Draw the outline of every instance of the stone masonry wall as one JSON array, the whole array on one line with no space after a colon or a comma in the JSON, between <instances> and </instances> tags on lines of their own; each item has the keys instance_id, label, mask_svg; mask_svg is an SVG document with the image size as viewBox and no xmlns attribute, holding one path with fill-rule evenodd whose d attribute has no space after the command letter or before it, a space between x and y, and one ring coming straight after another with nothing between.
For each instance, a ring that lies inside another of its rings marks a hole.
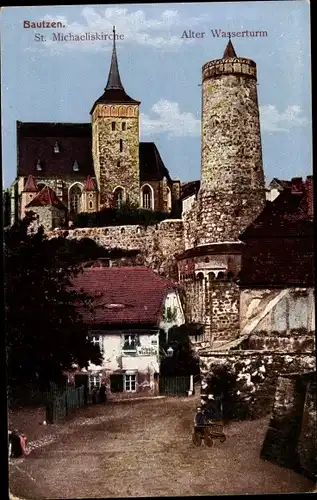
<instances>
[{"instance_id":1,"label":"stone masonry wall","mask_svg":"<svg viewBox=\"0 0 317 500\"><path fill-rule=\"evenodd\" d=\"M39 207L31 207L28 212L32 212L37 215L38 219L30 226L35 230L39 225L43 226L45 232L49 232L53 226L53 228L60 226L65 219L65 212L54 207L48 206L43 206Z\"/></svg>"},{"instance_id":2,"label":"stone masonry wall","mask_svg":"<svg viewBox=\"0 0 317 500\"><path fill-rule=\"evenodd\" d=\"M316 372L310 372L312 373L292 374L278 378L275 396L268 430L262 446L261 455L262 458L276 462L280 465L292 468L304 474L313 479L317 480L317 438L316 431L317 427L316 412Z\"/></svg>"},{"instance_id":3,"label":"stone masonry wall","mask_svg":"<svg viewBox=\"0 0 317 500\"><path fill-rule=\"evenodd\" d=\"M98 104L95 108L92 118L93 126L93 144L92 148L93 152L93 158L98 186L100 194L100 205L102 206L108 202L108 196L118 187L123 188L125 195L131 202L140 205L139 153L139 114L138 105L132 104L108 105ZM115 122L115 130L112 130L112 123ZM120 140L122 140L122 151L120 151ZM123 128L123 123L125 123L125 131Z\"/></svg>"},{"instance_id":4,"label":"stone masonry wall","mask_svg":"<svg viewBox=\"0 0 317 500\"><path fill-rule=\"evenodd\" d=\"M65 235L69 239L76 238L74 239L90 238L98 244L109 249L116 248L120 248L128 250L139 250L144 258L144 264L176 280L178 279L177 264L174 255L184 251L183 228L183 222L180 220L165 220L158 224L146 227L133 225L123 226L111 226L99 228L81 228L66 230L56 230L48 233L49 238Z\"/></svg>"},{"instance_id":5,"label":"stone masonry wall","mask_svg":"<svg viewBox=\"0 0 317 500\"><path fill-rule=\"evenodd\" d=\"M240 292L239 288L235 283L227 281L215 283L203 280L183 282L186 299L185 314L187 322L200 323L204 325L204 339L200 347L209 346L216 341L228 341L234 339L239 335L240 327L239 307L240 303Z\"/></svg>"},{"instance_id":6,"label":"stone masonry wall","mask_svg":"<svg viewBox=\"0 0 317 500\"><path fill-rule=\"evenodd\" d=\"M241 232L260 214L264 207L265 203L264 192L258 189L237 189L230 191L224 190L219 181L219 188L215 191L200 191L198 197L199 210L196 225L196 235L197 245L212 244L210 243L237 241Z\"/></svg>"},{"instance_id":7,"label":"stone masonry wall","mask_svg":"<svg viewBox=\"0 0 317 500\"><path fill-rule=\"evenodd\" d=\"M274 400L278 375L314 370L316 365L315 353L290 353L286 354L282 352L270 351L265 352L236 350L219 352L213 352L210 350L199 351L202 386L201 392L202 402L206 401L210 392L209 385L214 373L222 367L232 376L234 381L232 395L232 403L235 407L237 417L258 418L270 413Z\"/></svg>"}]
</instances>

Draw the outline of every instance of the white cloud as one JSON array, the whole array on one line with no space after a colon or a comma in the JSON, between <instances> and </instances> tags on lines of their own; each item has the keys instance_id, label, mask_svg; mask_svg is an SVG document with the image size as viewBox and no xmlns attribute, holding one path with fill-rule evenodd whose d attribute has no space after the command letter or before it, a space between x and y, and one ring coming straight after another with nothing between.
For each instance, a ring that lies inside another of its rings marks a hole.
<instances>
[{"instance_id":1,"label":"white cloud","mask_svg":"<svg viewBox=\"0 0 317 500\"><path fill-rule=\"evenodd\" d=\"M299 105L290 105L283 111L279 112L276 106L271 104L269 105L260 106L260 110L261 130L267 132L289 132L290 129L294 127L300 127L305 125L310 122L306 118L302 116L302 111Z\"/></svg>"},{"instance_id":2,"label":"white cloud","mask_svg":"<svg viewBox=\"0 0 317 500\"><path fill-rule=\"evenodd\" d=\"M167 133L168 138L191 136L195 137L200 136L201 128L201 124L200 119L195 117L192 113L186 112L181 112L178 103L162 99L152 106L151 110L155 116L152 118L145 114L141 113L140 118L140 127L141 135L145 136L163 133Z\"/></svg>"},{"instance_id":3,"label":"white cloud","mask_svg":"<svg viewBox=\"0 0 317 500\"><path fill-rule=\"evenodd\" d=\"M188 26L193 27L202 22L205 16L190 18L183 18L177 10L165 9L157 18L153 19L149 18L143 10L138 10L134 11L128 8L112 7L106 8L103 12L95 10L93 7L84 7L81 13L83 20L82 22L68 22L66 18L62 16L57 16L53 18L49 16L45 16L43 20L61 22L68 28L47 30L46 29L47 39L43 44L55 53L65 49L89 51L102 51L111 49L113 43L107 43L107 41L85 41L71 42L53 41L52 34L58 32L66 34L81 35L87 33L105 33L112 34L112 28L115 24L117 33L125 36L123 42L152 47L157 49L175 51L185 43L192 43L194 40L186 40L181 38L182 31ZM24 50L35 50L32 48L27 48Z\"/></svg>"},{"instance_id":4,"label":"white cloud","mask_svg":"<svg viewBox=\"0 0 317 500\"><path fill-rule=\"evenodd\" d=\"M183 137L187 136L199 137L201 133L201 123L200 118L191 113L181 111L178 103L162 99L152 106L150 115L141 113L140 118L140 129L141 133L144 137L156 134L167 133L167 138ZM301 116L302 111L300 107L296 105L291 105L286 108L284 112L279 112L275 105L260 106L261 132L287 132L293 127L304 126L309 122L305 117Z\"/></svg>"}]
</instances>

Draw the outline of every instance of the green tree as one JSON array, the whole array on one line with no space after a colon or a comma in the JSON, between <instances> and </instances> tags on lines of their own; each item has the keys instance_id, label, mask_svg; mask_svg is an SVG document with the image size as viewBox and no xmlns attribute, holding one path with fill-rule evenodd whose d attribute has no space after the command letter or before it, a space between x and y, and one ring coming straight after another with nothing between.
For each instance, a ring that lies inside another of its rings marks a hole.
<instances>
[{"instance_id":1,"label":"green tree","mask_svg":"<svg viewBox=\"0 0 317 500\"><path fill-rule=\"evenodd\" d=\"M4 279L7 371L8 387L14 387L37 383L45 386L50 381L59 382L64 370L71 368L74 362L81 367L87 367L90 360L98 364L101 360L100 350L87 339L87 330L79 310L91 305L91 297L77 292L71 289L71 280L80 270L76 257L72 252L67 251L67 244L46 238L42 229L35 233L29 233L28 228L33 219L32 214L4 231L4 262L5 268Z\"/></svg>"},{"instance_id":2,"label":"green tree","mask_svg":"<svg viewBox=\"0 0 317 500\"><path fill-rule=\"evenodd\" d=\"M172 347L174 352L172 357L163 356L161 362L160 373L164 376L176 376L197 375L200 373L199 364L199 359L195 354L192 348L189 336L189 331L187 325L183 323L183 325L170 328L167 336L164 331L161 331L160 336L160 347L166 352L169 347Z\"/></svg>"}]
</instances>

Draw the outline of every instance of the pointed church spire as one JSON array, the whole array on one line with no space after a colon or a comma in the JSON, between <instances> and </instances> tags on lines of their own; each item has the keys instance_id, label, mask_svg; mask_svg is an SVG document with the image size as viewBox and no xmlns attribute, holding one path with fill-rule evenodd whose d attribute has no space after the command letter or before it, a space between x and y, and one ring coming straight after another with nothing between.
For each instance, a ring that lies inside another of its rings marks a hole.
<instances>
[{"instance_id":1,"label":"pointed church spire","mask_svg":"<svg viewBox=\"0 0 317 500\"><path fill-rule=\"evenodd\" d=\"M238 57L233 46L232 42L231 41L231 37L229 33L229 41L227 45L223 55L223 59L232 58Z\"/></svg>"},{"instance_id":2,"label":"pointed church spire","mask_svg":"<svg viewBox=\"0 0 317 500\"><path fill-rule=\"evenodd\" d=\"M111 64L109 73L108 80L105 90L109 90L113 89L118 90L124 90L120 77L118 66L117 56L116 52L115 35L116 37L115 30L115 26L113 26L113 46Z\"/></svg>"}]
</instances>

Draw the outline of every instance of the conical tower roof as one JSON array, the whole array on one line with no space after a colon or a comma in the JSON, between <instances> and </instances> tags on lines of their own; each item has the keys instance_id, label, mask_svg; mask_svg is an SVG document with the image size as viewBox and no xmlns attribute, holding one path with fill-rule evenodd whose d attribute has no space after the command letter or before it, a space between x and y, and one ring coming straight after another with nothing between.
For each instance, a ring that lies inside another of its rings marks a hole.
<instances>
[{"instance_id":1,"label":"conical tower roof","mask_svg":"<svg viewBox=\"0 0 317 500\"><path fill-rule=\"evenodd\" d=\"M230 38L229 37L229 41L226 47L223 55L223 59L232 58L236 58L237 56L237 55L234 48Z\"/></svg>"},{"instance_id":2,"label":"conical tower roof","mask_svg":"<svg viewBox=\"0 0 317 500\"><path fill-rule=\"evenodd\" d=\"M26 208L33 207L48 206L52 206L60 209L67 210L65 206L62 202L57 196L55 192L51 187L45 186L33 199L26 207Z\"/></svg>"},{"instance_id":3,"label":"conical tower roof","mask_svg":"<svg viewBox=\"0 0 317 500\"><path fill-rule=\"evenodd\" d=\"M29 175L24 187L23 192L38 192L38 188L37 188L35 180L33 176L33 175L29 174L31 175Z\"/></svg>"},{"instance_id":4,"label":"conical tower roof","mask_svg":"<svg viewBox=\"0 0 317 500\"><path fill-rule=\"evenodd\" d=\"M135 100L126 94L120 76L117 57L115 38L116 38L115 27L114 25L113 30L113 45L111 63L109 72L108 79L106 86L104 90L104 94L95 102L93 107L90 113L92 114L95 108L98 103L129 103L140 104L140 101Z\"/></svg>"},{"instance_id":5,"label":"conical tower roof","mask_svg":"<svg viewBox=\"0 0 317 500\"><path fill-rule=\"evenodd\" d=\"M83 190L86 191L94 191L96 190L96 186L94 180L88 175L85 182Z\"/></svg>"}]
</instances>

